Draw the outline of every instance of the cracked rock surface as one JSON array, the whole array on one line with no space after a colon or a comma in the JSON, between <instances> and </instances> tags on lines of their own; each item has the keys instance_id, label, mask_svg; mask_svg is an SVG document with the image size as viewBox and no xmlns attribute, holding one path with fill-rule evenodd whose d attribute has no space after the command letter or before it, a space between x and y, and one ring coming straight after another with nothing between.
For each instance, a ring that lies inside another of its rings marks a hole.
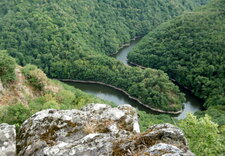
<instances>
[{"instance_id":1,"label":"cracked rock surface","mask_svg":"<svg viewBox=\"0 0 225 156\"><path fill-rule=\"evenodd\" d=\"M111 106L104 104L90 104L80 110L57 110L51 109L42 111L35 114L30 118L23 123L20 130L18 135L17 148L19 152L18 154L19 156L42 155L50 155L54 156L61 155L75 155L79 156L84 155L94 155L98 156L103 155L107 155L112 152L112 147L113 143L116 138L122 138L139 133L140 132L139 128L138 119L137 113L135 109L129 105L122 105L115 108L111 108Z\"/></svg>"},{"instance_id":2,"label":"cracked rock surface","mask_svg":"<svg viewBox=\"0 0 225 156\"><path fill-rule=\"evenodd\" d=\"M180 156L194 156L194 154L189 151L188 145L185 137L182 131L178 128L170 124L161 124L150 127L146 132L140 133L137 110L129 105L123 105L113 108L111 106L104 104L90 104L79 110L58 110L52 109L44 110L33 115L23 123L17 135L17 155L20 156L131 156L135 155L146 156ZM15 140L13 143L13 138L8 138L15 146ZM4 137L0 138L1 143L4 142ZM1 144L1 149L3 149L3 144ZM15 148L11 148L15 153ZM11 127L13 129L15 133L15 128ZM4 132L0 135L3 136Z\"/></svg>"},{"instance_id":3,"label":"cracked rock surface","mask_svg":"<svg viewBox=\"0 0 225 156\"><path fill-rule=\"evenodd\" d=\"M118 155L130 156L134 155L149 156L194 156L194 154L190 151L189 150L187 142L185 137L182 131L178 128L170 124L158 124L160 125L155 125L151 127L146 131L143 133L138 134L124 139L125 138L119 139L117 140L113 147L113 155Z\"/></svg>"}]
</instances>

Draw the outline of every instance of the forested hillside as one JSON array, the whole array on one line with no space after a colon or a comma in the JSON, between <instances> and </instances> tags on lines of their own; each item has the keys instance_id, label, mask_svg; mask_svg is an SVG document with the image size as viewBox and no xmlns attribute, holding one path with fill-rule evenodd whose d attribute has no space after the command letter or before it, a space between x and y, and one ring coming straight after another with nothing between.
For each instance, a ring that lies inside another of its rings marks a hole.
<instances>
[{"instance_id":1,"label":"forested hillside","mask_svg":"<svg viewBox=\"0 0 225 156\"><path fill-rule=\"evenodd\" d=\"M137 36L143 36L160 24L186 11L191 11L200 5L204 4L209 0L76 0L0 0L0 123L14 124L18 127L29 117L34 113L41 110L50 108L61 109L68 109L79 108L89 103L109 103L55 80L50 80L40 69L28 63L34 64L41 68L50 76L54 78L76 79L98 81L110 84L123 89L133 96L152 107L168 111L177 111L181 109L184 96L175 85L171 82L166 74L159 70L150 69L142 70L138 68L126 66L107 55L114 53L125 43ZM191 150L198 156L204 156L208 155L223 156L225 151L225 128L224 105L211 106L224 103L224 34L224 0L215 0L207 6L192 13L188 13L162 25L146 37L135 51L130 56L131 61L142 65L161 69L167 72L181 84L189 87L197 95L207 100L205 105L210 107L207 111L197 113L199 118L189 114L186 119L178 121L165 114L155 115L139 111L140 126L142 131L148 129L150 125L161 123L173 123L182 129L189 142ZM204 114L212 115L212 119ZM10 58L8 53L16 59ZM22 66L17 66L16 61Z\"/></svg>"},{"instance_id":2,"label":"forested hillside","mask_svg":"<svg viewBox=\"0 0 225 156\"><path fill-rule=\"evenodd\" d=\"M56 109L79 109L84 106L91 103L101 103L110 104L111 106L115 106L115 104L98 98L89 94L83 92L73 87L56 80L52 80L47 77L44 72L37 68L36 66L29 64L23 67L17 65L14 59L8 55L6 51L0 51L0 123L14 124L18 127L28 118L35 113L42 110L51 108ZM149 126L158 123L172 123L172 118L168 115L162 114L158 115L150 114L143 111L139 111L140 119L141 117L140 123L142 131L146 130Z\"/></svg>"},{"instance_id":3,"label":"forested hillside","mask_svg":"<svg viewBox=\"0 0 225 156\"><path fill-rule=\"evenodd\" d=\"M23 122L36 112L41 110L50 108L59 109L69 109L80 108L90 103L110 103L82 92L72 87L55 80L48 79L44 73L34 65L27 65L24 67L18 66L15 62L15 60L8 56L6 52L1 51L0 56L0 78L4 83L3 88L0 80L0 123L6 123L16 125L17 130ZM189 142L190 148L196 155L201 156L212 155L219 156L224 154L225 128L214 123L208 116L197 119L194 115L189 115L186 119L178 121L176 119L172 119L169 115L162 114L158 115L151 114L138 110L140 127L142 131L146 130L152 125L162 123L170 123L175 124L183 130ZM216 122L220 125L224 123L224 118L217 118ZM54 136L54 131L49 131L52 132L49 136ZM99 121L100 125L105 122ZM221 110L220 114L225 114Z\"/></svg>"},{"instance_id":4,"label":"forested hillside","mask_svg":"<svg viewBox=\"0 0 225 156\"><path fill-rule=\"evenodd\" d=\"M160 69L166 72L173 78L181 84L188 87L197 96L205 100L205 107L216 105L225 105L225 29L225 0L215 0L194 12L187 13L161 25L152 32L151 32L142 40L134 51L129 54L129 61L133 62L140 65L153 68Z\"/></svg>"},{"instance_id":5,"label":"forested hillside","mask_svg":"<svg viewBox=\"0 0 225 156\"><path fill-rule=\"evenodd\" d=\"M76 1L60 0L45 1L27 0L4 0L0 2L0 15L1 19L0 26L0 49L7 50L11 56L15 58L20 65L24 65L30 63L34 64L43 69L50 77L99 81L110 84L123 89L133 96L140 99L144 103L152 107L172 111L177 111L181 109L184 96L179 91L177 87L170 82L168 78L163 72L149 69L145 71L135 68L127 67L118 61L104 55L116 52L122 44L137 36L142 36L164 21L180 14L186 10L191 10L207 1L205 0L200 1L184 0L165 1L159 0L148 0L138 1L134 0L126 1L119 0L109 1L85 0Z\"/></svg>"},{"instance_id":6,"label":"forested hillside","mask_svg":"<svg viewBox=\"0 0 225 156\"><path fill-rule=\"evenodd\" d=\"M13 58L12 58L4 51L0 51L0 123L6 123L19 125L34 113L41 110L49 108L62 109L67 109L80 108L89 103L102 103L113 104L111 103L93 96L83 92L79 90L55 80L48 79L46 75L39 69L35 66L29 64L24 67L18 66Z\"/></svg>"},{"instance_id":7,"label":"forested hillside","mask_svg":"<svg viewBox=\"0 0 225 156\"><path fill-rule=\"evenodd\" d=\"M32 61L39 63L37 60L43 60L42 63L46 63L51 56L60 55L54 59L61 58L63 54L74 53L79 51L80 53L93 52L99 52L108 54L116 52L122 43L129 42L132 37L145 35L150 30L164 21L180 14L186 10L190 10L208 0L198 0L198 2L191 0L175 0L171 1L153 0L144 0L140 1L132 0L128 1L116 0L103 1L95 0L81 0L77 1L69 0L34 1L26 0L4 0L0 2L1 12L0 10L1 23L0 27L1 33L1 48L7 49L18 50L11 53L16 56L20 63L28 63ZM49 55L43 55L47 53Z\"/></svg>"}]
</instances>

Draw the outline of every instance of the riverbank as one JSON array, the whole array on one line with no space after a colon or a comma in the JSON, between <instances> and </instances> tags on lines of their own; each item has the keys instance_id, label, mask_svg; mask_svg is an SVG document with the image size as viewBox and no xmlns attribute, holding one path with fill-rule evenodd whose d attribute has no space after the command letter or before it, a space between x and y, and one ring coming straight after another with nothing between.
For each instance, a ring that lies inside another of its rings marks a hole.
<instances>
[{"instance_id":1,"label":"riverbank","mask_svg":"<svg viewBox=\"0 0 225 156\"><path fill-rule=\"evenodd\" d=\"M119 91L124 93L125 94L131 99L136 101L143 106L151 110L159 113L163 113L168 114L177 115L181 113L182 113L183 110L177 111L176 112L172 111L165 111L160 109L154 108L143 103L138 99L134 97L133 97L127 93L127 92L120 88L118 88L112 85L101 82L95 81L89 81L79 80L63 79L59 79L60 81L69 82L87 83L92 84L98 84L110 87L115 89Z\"/></svg>"},{"instance_id":2,"label":"riverbank","mask_svg":"<svg viewBox=\"0 0 225 156\"><path fill-rule=\"evenodd\" d=\"M131 46L130 45L132 40L133 41L143 38L142 37L144 36L137 36L133 38L132 38L129 43L126 43L122 44L116 52L108 55L109 56L113 56L119 53L123 48Z\"/></svg>"},{"instance_id":3,"label":"riverbank","mask_svg":"<svg viewBox=\"0 0 225 156\"><path fill-rule=\"evenodd\" d=\"M181 87L188 91L194 95L191 89L186 86L181 85L179 82L174 79L169 77L172 82ZM143 69L148 68L134 63L133 62L129 62L128 60L128 64L130 65L139 67ZM201 100L203 99L198 98Z\"/></svg>"}]
</instances>

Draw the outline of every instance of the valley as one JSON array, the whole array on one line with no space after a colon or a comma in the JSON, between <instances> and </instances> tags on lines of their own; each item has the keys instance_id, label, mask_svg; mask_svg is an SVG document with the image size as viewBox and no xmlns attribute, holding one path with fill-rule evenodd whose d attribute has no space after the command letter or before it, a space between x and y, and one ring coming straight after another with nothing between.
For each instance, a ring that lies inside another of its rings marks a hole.
<instances>
[{"instance_id":1,"label":"valley","mask_svg":"<svg viewBox=\"0 0 225 156\"><path fill-rule=\"evenodd\" d=\"M159 114L159 113L152 111L147 108L140 105L140 103L136 101L131 99L125 94L117 90L110 87L99 84L88 83L70 82L65 82L68 84L80 89L85 92L96 96L100 98L105 100L110 101L118 105L125 104L130 104L134 107L138 108L140 110L145 111L149 113L155 114ZM184 103L184 108L180 114L178 115L173 115L171 116L176 116L177 119L183 119L186 117L187 113L194 113L197 111L203 110L203 101L199 99L187 90L181 87L180 89L185 95L186 100ZM131 41L131 43L127 46L119 50L119 52L112 57L114 57L125 64L126 65L128 65L127 58L128 53L133 49L140 40L141 39L136 39L138 40Z\"/></svg>"},{"instance_id":2,"label":"valley","mask_svg":"<svg viewBox=\"0 0 225 156\"><path fill-rule=\"evenodd\" d=\"M102 154L113 156L125 156L142 155L148 153L158 156L168 154L184 155L208 156L224 156L225 150L225 39L225 0L219 0L77 0L0 0L0 7L0 144L0 154L6 152L20 156L29 156L47 152L48 156L66 153L75 156L79 155L97 156ZM13 147L8 149L8 140L14 136ZM105 144L109 143L108 153L101 150ZM102 139L107 138L112 141L115 135L117 143L112 143ZM34 144L29 138L39 138ZM160 154L152 152L157 148ZM166 141L167 144L157 144ZM81 146L84 151L79 151ZM66 135L62 130L68 132ZM177 150L172 151L166 148ZM126 135L126 139L121 139ZM130 144L131 140L135 144ZM68 143L73 146L68 147ZM157 139L151 138L157 136Z\"/></svg>"}]
</instances>

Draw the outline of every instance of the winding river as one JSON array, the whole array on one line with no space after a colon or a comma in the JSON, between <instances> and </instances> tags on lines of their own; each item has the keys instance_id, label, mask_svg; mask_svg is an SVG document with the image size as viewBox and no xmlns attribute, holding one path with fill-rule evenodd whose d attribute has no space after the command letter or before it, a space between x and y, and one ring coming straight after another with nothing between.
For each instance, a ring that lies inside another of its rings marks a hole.
<instances>
[{"instance_id":1,"label":"winding river","mask_svg":"<svg viewBox=\"0 0 225 156\"><path fill-rule=\"evenodd\" d=\"M148 112L149 113L158 114L160 113L154 112L152 111L139 104L137 101L130 99L127 95L122 92L110 87L99 84L82 83L78 82L67 82L67 83L80 89L83 91L96 96L105 100L107 100L119 105L122 104L129 104L141 110ZM181 87L180 86L180 90L184 93L186 98L186 102L184 104L184 109L182 113L174 117L180 119L181 119L185 118L188 112L194 113L195 112L203 109L202 104L203 106L203 102L192 94L187 90ZM139 39L138 40L132 41L129 46L123 48L116 54L112 56L114 57L122 62L127 65L127 56L128 54L132 49L138 43Z\"/></svg>"}]
</instances>

